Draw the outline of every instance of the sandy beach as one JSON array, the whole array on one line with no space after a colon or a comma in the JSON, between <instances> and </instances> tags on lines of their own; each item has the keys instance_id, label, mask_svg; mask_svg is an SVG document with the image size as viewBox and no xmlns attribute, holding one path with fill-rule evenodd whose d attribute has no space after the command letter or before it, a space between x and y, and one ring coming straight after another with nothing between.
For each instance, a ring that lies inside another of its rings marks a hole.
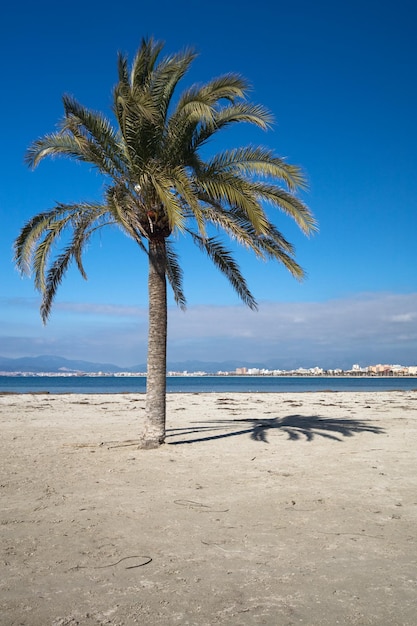
<instances>
[{"instance_id":1,"label":"sandy beach","mask_svg":"<svg viewBox=\"0 0 417 626\"><path fill-rule=\"evenodd\" d=\"M2 626L151 625L303 625L318 626L342 624L416 626L417 617L417 391L408 392L217 394L169 394L168 399L168 443L158 450L140 451L135 444L146 399L142 394L96 395L4 394L0 396L1 567L0 622Z\"/></svg>"}]
</instances>

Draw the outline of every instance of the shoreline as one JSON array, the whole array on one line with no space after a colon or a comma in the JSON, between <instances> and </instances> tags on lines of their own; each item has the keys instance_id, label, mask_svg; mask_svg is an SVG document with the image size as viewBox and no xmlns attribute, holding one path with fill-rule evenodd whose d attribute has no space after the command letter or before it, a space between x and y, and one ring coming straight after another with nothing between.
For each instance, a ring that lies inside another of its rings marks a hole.
<instances>
[{"instance_id":1,"label":"shoreline","mask_svg":"<svg viewBox=\"0 0 417 626\"><path fill-rule=\"evenodd\" d=\"M417 385L416 388L404 389L383 389L343 390L339 389L335 390L329 389L293 390L294 389L276 391L264 390L246 391L248 390L218 391L167 391L167 396L181 395L217 395L221 394L232 395L254 395L307 394L318 394L322 393L341 394L348 394L357 393L361 394L368 393L376 394L395 393L417 393ZM72 396L103 396L107 397L113 395L118 396L125 395L129 396L133 395L146 396L146 391L125 390L104 392L75 391L66 391L60 392L45 390L23 391L4 391L0 390L0 396L12 396L45 395L62 397L67 395Z\"/></svg>"}]
</instances>

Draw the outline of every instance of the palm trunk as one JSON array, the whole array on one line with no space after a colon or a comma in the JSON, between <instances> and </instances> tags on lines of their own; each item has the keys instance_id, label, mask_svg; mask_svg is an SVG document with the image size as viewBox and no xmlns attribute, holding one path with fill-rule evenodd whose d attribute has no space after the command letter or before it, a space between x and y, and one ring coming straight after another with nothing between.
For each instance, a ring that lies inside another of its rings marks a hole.
<instances>
[{"instance_id":1,"label":"palm trunk","mask_svg":"<svg viewBox=\"0 0 417 626\"><path fill-rule=\"evenodd\" d=\"M149 273L148 282L149 304L149 322L146 399L145 425L143 434L141 438L141 448L156 448L165 442L166 411L166 362L167 340L167 300L165 248L165 238L153 240L149 244Z\"/></svg>"}]
</instances>

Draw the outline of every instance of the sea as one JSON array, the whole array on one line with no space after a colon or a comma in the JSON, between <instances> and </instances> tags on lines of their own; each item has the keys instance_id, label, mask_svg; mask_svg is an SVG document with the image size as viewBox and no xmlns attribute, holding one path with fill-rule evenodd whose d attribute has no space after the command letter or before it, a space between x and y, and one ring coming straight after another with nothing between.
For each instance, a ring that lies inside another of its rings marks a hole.
<instances>
[{"instance_id":1,"label":"sea","mask_svg":"<svg viewBox=\"0 0 417 626\"><path fill-rule=\"evenodd\" d=\"M226 393L230 392L255 393L286 392L351 391L358 392L408 390L417 390L417 377L330 377L318 376L312 377L295 376L167 376L167 393ZM90 394L145 393L146 387L146 376L119 377L115 376L49 376L0 376L0 393L45 393L58 394L67 393Z\"/></svg>"}]
</instances>

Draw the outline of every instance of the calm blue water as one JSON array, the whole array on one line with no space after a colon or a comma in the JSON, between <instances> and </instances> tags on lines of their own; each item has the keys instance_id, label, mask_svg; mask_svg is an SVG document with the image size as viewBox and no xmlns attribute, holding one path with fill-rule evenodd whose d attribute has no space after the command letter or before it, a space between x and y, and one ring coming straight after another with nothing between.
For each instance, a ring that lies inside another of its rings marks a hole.
<instances>
[{"instance_id":1,"label":"calm blue water","mask_svg":"<svg viewBox=\"0 0 417 626\"><path fill-rule=\"evenodd\" d=\"M251 376L227 377L214 376L198 377L178 377L167 377L167 389L169 393L232 392L301 392L330 390L335 391L381 391L417 389L417 378L346 378L324 377L255 377ZM96 393L123 393L128 392L145 393L146 377L131 377L127 378L113 377L16 377L0 376L0 392L28 393L33 392L98 394Z\"/></svg>"}]
</instances>

